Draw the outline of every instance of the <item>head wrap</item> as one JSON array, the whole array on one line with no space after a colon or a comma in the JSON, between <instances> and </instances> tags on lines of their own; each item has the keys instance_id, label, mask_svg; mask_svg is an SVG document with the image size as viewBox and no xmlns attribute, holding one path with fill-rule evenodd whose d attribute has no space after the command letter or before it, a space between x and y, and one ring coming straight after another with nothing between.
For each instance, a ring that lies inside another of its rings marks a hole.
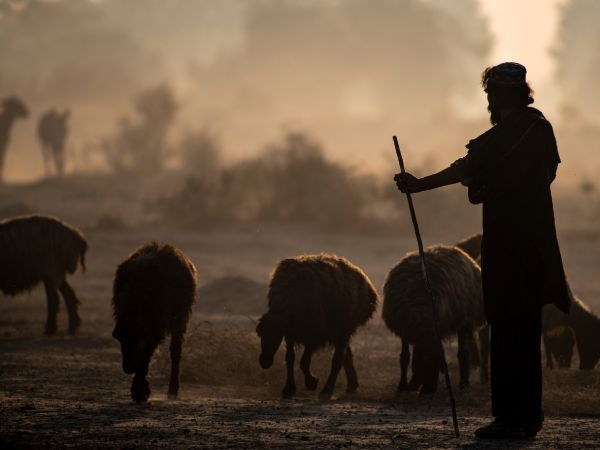
<instances>
[{"instance_id":1,"label":"head wrap","mask_svg":"<svg viewBox=\"0 0 600 450\"><path fill-rule=\"evenodd\" d=\"M493 87L518 87L526 84L526 68L521 64L513 62L505 62L495 66L486 68L482 75L482 84L485 91Z\"/></svg>"}]
</instances>

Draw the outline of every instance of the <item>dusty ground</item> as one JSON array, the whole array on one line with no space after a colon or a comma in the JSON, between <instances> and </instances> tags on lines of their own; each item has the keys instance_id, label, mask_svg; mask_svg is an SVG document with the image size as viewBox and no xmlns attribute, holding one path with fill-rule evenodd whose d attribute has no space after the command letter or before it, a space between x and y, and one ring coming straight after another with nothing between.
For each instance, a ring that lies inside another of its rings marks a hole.
<instances>
[{"instance_id":1,"label":"dusty ground","mask_svg":"<svg viewBox=\"0 0 600 450\"><path fill-rule=\"evenodd\" d=\"M59 314L59 335L51 338L42 337L46 302L41 288L16 298L0 297L0 438L3 448L50 447L301 448L560 448L600 448L600 370L582 372L575 370L546 371L544 400L547 419L545 428L536 440L490 444L474 440L473 430L488 420L489 403L488 386L480 385L474 372L470 389L456 393L462 438L454 439L443 384L435 396L423 398L411 393L395 399L400 344L382 325L379 317L358 333L353 344L361 388L354 396L344 394L345 378L340 374L334 400L319 404L315 394L303 390L298 376L299 394L293 402L278 399L284 381L283 360L280 352L273 368L264 372L258 365L258 340L253 332L255 316L244 302L257 300L238 299L241 315L235 315L235 299L230 299L226 315L209 314L200 302L195 308L184 351L181 395L179 401L166 401L168 356L163 347L153 360L150 382L154 392L148 405L136 406L129 401L129 377L121 372L119 346L111 337L112 325L110 306L111 284L116 264L147 238L165 240L180 246L198 266L201 286L226 276L242 276L257 283L266 283L270 269L280 258L303 252L331 251L348 257L368 273L377 287L381 287L387 270L414 245L410 233L399 237L309 234L300 230L285 230L255 227L209 234L161 228L150 223L136 224L103 223L77 204L89 204L86 196L57 200L38 208L39 200L52 195L52 185L43 192L29 188L4 193L42 211L61 215L84 230L90 241L86 273L70 277L82 301L83 328L76 337L67 336L64 307ZM597 276L600 251L600 235L569 228L561 236L565 264L577 294L598 311L600 304L600 281ZM331 352L325 351L316 357L314 371L322 379L326 376ZM458 240L463 235L427 235L426 243ZM456 380L455 346L451 342L447 348L452 378Z\"/></svg>"},{"instance_id":2,"label":"dusty ground","mask_svg":"<svg viewBox=\"0 0 600 450\"><path fill-rule=\"evenodd\" d=\"M154 366L151 381L154 392L149 403L141 406L133 405L128 398L129 378L120 372L118 347L107 335L91 336L86 334L80 337L61 336L50 339L38 337L5 338L2 342L0 405L0 441L15 447L111 447L284 448L453 448L457 447L524 448L597 448L600 437L600 423L598 415L598 375L583 388L592 399L592 405L585 405L587 399L562 396L564 407L556 400L552 401L545 429L535 441L484 444L472 438L472 431L486 421L487 389L475 381L470 393L457 393L462 438L453 438L444 391L429 398L419 398L415 393L396 400L393 396L395 380L387 379L391 369L384 369L381 386L367 386L354 398L343 394L344 381L342 376L338 384L337 398L327 403L318 403L313 393L300 392L295 401L280 401L277 395L284 377L275 377L261 386L224 384L220 385L197 384L184 380L180 400L166 401L166 379L158 367ZM558 379L546 380L552 391L557 389ZM575 383L572 374L565 374L570 386ZM389 365L394 366L396 357L389 353ZM376 376L366 373L370 383ZM211 371L210 366L198 370ZM324 376L320 366L316 372Z\"/></svg>"}]
</instances>

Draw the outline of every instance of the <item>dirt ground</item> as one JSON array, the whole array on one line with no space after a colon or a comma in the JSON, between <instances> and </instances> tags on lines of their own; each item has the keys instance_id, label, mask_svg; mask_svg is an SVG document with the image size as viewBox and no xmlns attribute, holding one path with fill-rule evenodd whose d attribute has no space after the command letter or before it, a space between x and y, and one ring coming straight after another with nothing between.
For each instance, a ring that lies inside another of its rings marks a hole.
<instances>
[{"instance_id":1,"label":"dirt ground","mask_svg":"<svg viewBox=\"0 0 600 450\"><path fill-rule=\"evenodd\" d=\"M105 333L95 336L83 332L79 337L59 336L55 338L27 337L3 338L2 345L0 404L0 437L4 448L95 447L234 448L491 448L597 448L600 441L600 423L598 413L598 376L587 388L594 404L582 408L582 413L568 410L586 402L585 398L562 398L569 406L561 407L557 401L551 402L556 414L549 414L543 431L536 440L493 443L478 442L472 435L475 428L485 423L488 408L487 389L475 381L470 393L457 392L457 402L462 436L458 439L453 437L444 389L431 397L423 399L412 393L398 399L393 398L395 380L383 379L382 385L366 387L354 398L343 393L344 381L340 376L334 400L321 404L314 394L299 389L298 398L292 401L281 401L277 393L283 382L283 376L259 386L197 384L184 380L180 399L173 401L166 400L167 379L154 365L151 380L153 394L148 404L137 406L129 400L129 378L121 373L119 351L115 342ZM389 353L389 366L394 365L396 358ZM551 380L552 389L556 389L557 380Z\"/></svg>"},{"instance_id":2,"label":"dirt ground","mask_svg":"<svg viewBox=\"0 0 600 450\"><path fill-rule=\"evenodd\" d=\"M347 257L364 269L380 289L388 269L415 244L410 233L399 237L336 235L256 227L207 233L163 228L150 224L101 228L86 210L78 216L73 202L63 207L66 219L83 229L90 242L86 274L78 273L70 278L81 300L82 330L75 336L67 336L64 307L59 314L59 333L56 337L44 338L45 298L41 287L15 298L0 297L0 441L2 448L95 447L242 448L600 448L600 369L583 373L577 369L544 371L546 425L536 440L489 443L475 440L473 430L487 421L490 408L488 386L480 384L475 370L468 390L456 392L461 438L454 439L446 392L441 382L436 395L423 397L411 392L395 398L400 342L383 327L379 316L357 333L353 346L360 385L357 395L345 395L345 377L341 373L333 400L321 404L314 392L305 392L298 373L298 396L289 402L279 399L284 380L284 362L280 351L273 367L265 372L258 365L259 342L254 332L254 308L244 304L245 298L237 298L241 309L236 313L236 297L228 298L226 315L203 309L202 298L195 307L184 350L181 394L177 401L167 401L168 353L163 345L153 361L149 375L153 392L147 405L134 405L129 398L130 377L121 372L119 345L112 337L110 301L114 268L132 250L147 239L165 240L181 247L198 267L201 286L226 277L244 277L257 284L266 284L271 267L281 258L304 252L330 251ZM600 281L597 276L600 251L600 235L567 230L561 237L564 260L576 293L597 311L600 306ZM315 358L314 371L323 381L332 352L325 350ZM455 343L446 344L452 379L457 381ZM43 196L36 190L15 191L30 206ZM459 240L463 235L427 235L426 244ZM59 201L41 212L61 213Z\"/></svg>"}]
</instances>

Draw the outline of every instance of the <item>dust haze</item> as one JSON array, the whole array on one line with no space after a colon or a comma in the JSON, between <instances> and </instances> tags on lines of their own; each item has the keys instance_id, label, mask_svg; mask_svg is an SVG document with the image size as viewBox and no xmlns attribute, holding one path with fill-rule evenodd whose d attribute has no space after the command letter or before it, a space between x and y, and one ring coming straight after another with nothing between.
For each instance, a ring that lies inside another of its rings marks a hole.
<instances>
[{"instance_id":1,"label":"dust haze","mask_svg":"<svg viewBox=\"0 0 600 450\"><path fill-rule=\"evenodd\" d=\"M345 379L340 375L333 402L323 405L301 388L294 403L279 402L285 376L283 350L278 353L272 370L259 367L260 342L254 331L257 319L266 309L265 295L270 272L280 259L303 253L331 252L348 258L364 270L380 293L389 268L416 246L408 209L391 178L399 170L391 138L398 134L408 171L423 175L443 168L466 152L465 144L490 126L479 76L490 61L494 38L476 0L0 0L0 99L17 96L30 112L12 123L0 188L0 219L31 213L54 215L81 229L89 241L88 272L69 277L81 301L82 330L74 337L67 336L64 307L59 313L58 337L44 338L45 296L41 286L14 299L0 295L1 400L3 421L0 435L13 443L33 442L33 428L42 444L98 447L116 440L122 446L295 447L452 447L444 387L425 400L415 394L395 399L400 343L383 325L379 310L372 321L356 333L354 351L360 386L356 396L343 394ZM599 252L600 90L595 77L600 71L599 2L571 0L560 5L561 22L552 45L558 108L547 115L554 127L562 161L553 190L557 228L567 275L576 294L597 313L600 309ZM198 268L200 291L183 348L181 400L166 402L169 361L167 344L154 356L150 371L153 394L148 408L135 408L129 400L129 378L121 372L118 343L112 339L111 295L115 268L136 247L147 240L167 241L183 250ZM575 358L572 368L544 372L545 404L549 432L531 445L576 448L597 440L599 370L582 372ZM413 197L425 244L452 243L481 230L481 210L468 203L465 188L453 186ZM52 110L67 117L63 174L45 169L38 120ZM490 387L479 383L474 369L470 388L457 396L465 436L487 419ZM332 357L327 350L316 357L315 368L323 383ZM446 346L453 381L458 380L454 341ZM533 104L545 112L543 97Z\"/></svg>"},{"instance_id":2,"label":"dust haze","mask_svg":"<svg viewBox=\"0 0 600 450\"><path fill-rule=\"evenodd\" d=\"M256 152L289 129L308 131L325 144L328 152L353 165L382 170L388 162L382 153L389 148L389 135L402 131L402 140L412 145L416 157L451 151L451 158L461 153L462 140L439 148L459 122L461 103L481 100L478 82L492 40L474 0L458 1L453 8L447 8L442 1L379 2L375 7L362 1L199 1L145 2L143 7L131 0L113 0L92 2L67 0L59 2L8 2L3 9L0 55L11 64L3 65L1 84L3 93L27 93L27 102L35 113L53 105L67 105L74 109L70 142L71 170L101 168L102 161L90 161L89 147L113 130L120 118L131 111L131 102L139 92L159 84L169 85L181 107L168 137L173 141L186 130L207 127L221 136L227 158L239 158ZM35 143L28 135L34 119L16 134L8 171L14 180L40 177L40 164ZM432 128L444 127L432 135Z\"/></svg>"}]
</instances>

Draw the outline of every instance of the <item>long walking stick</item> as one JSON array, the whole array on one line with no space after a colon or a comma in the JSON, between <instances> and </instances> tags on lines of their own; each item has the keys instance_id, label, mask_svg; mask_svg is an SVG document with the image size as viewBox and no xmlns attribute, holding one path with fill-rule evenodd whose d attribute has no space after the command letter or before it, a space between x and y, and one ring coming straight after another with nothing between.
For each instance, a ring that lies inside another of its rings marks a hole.
<instances>
[{"instance_id":1,"label":"long walking stick","mask_svg":"<svg viewBox=\"0 0 600 450\"><path fill-rule=\"evenodd\" d=\"M439 348L443 372L444 372L445 382L449 396L454 428L455 436L460 437L455 402L449 376L447 363L441 338L438 331L436 310L432 292L427 275L425 260L425 256L421 237L411 195L410 193L406 193L406 195L415 232L417 240L420 257L423 280L426 288L427 293L431 303L433 318L433 325L435 334L439 344ZM392 136L397 156L401 171L401 173L405 173L404 165L400 150L400 147L396 136Z\"/></svg>"}]
</instances>

